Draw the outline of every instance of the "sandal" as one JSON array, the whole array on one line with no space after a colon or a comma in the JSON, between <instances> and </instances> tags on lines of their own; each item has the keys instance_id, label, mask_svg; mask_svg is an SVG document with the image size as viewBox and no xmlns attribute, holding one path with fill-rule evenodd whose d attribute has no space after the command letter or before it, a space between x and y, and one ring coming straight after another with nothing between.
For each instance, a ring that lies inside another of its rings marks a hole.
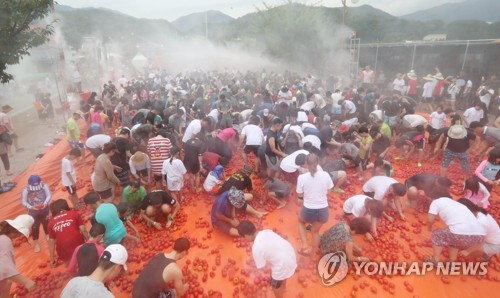
<instances>
[{"instance_id":1,"label":"sandal","mask_svg":"<svg viewBox=\"0 0 500 298\"><path fill-rule=\"evenodd\" d=\"M311 254L311 252L306 248L300 248L296 251L300 254L304 256L310 256Z\"/></svg>"}]
</instances>

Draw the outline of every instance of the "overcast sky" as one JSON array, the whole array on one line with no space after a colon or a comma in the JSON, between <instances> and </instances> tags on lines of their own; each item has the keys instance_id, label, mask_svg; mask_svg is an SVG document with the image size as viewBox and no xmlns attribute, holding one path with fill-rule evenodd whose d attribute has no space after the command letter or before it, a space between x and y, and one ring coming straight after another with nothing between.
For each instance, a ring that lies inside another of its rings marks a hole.
<instances>
[{"instance_id":1,"label":"overcast sky","mask_svg":"<svg viewBox=\"0 0 500 298\"><path fill-rule=\"evenodd\" d=\"M57 0L58 3L76 8L89 7L103 7L119 11L126 14L142 18L163 18L172 21L182 16L197 12L209 10L218 10L233 17L238 17L256 11L256 7L263 8L263 1L269 5L278 5L286 2L286 0L219 0L186 0L182 1L174 0ZM399 16L451 2L462 2L466 0L357 0L353 0L358 4L352 4L351 0L348 0L350 6L356 6L368 4L394 15ZM296 0L296 2L334 7L341 6L341 0Z\"/></svg>"}]
</instances>

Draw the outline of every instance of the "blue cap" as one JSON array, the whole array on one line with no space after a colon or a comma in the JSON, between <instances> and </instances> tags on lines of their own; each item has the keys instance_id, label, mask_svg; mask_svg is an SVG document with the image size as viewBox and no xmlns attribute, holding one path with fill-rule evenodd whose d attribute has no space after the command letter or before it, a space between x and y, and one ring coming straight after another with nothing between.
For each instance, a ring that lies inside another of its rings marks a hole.
<instances>
[{"instance_id":1,"label":"blue cap","mask_svg":"<svg viewBox=\"0 0 500 298\"><path fill-rule=\"evenodd\" d=\"M39 184L41 181L41 180L40 176L36 175L31 175L28 180L28 184L31 185Z\"/></svg>"}]
</instances>

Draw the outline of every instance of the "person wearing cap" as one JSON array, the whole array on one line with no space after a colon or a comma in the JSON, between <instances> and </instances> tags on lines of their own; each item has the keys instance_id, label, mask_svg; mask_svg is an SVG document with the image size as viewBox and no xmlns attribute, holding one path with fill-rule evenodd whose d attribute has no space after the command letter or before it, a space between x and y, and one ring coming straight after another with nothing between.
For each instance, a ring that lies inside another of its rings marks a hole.
<instances>
[{"instance_id":1,"label":"person wearing cap","mask_svg":"<svg viewBox=\"0 0 500 298\"><path fill-rule=\"evenodd\" d=\"M14 128L13 123L8 113L14 109L9 105L3 105L0 114L0 126L2 126L6 129L12 140L12 142L17 152L24 150L24 148L20 147L19 148L18 140L18 136L15 131ZM11 145L8 145L8 152L10 156L11 154Z\"/></svg>"},{"instance_id":2,"label":"person wearing cap","mask_svg":"<svg viewBox=\"0 0 500 298\"><path fill-rule=\"evenodd\" d=\"M210 171L205 180L203 184L203 187L206 192L210 194L216 194L218 191L220 186L225 180L225 175L223 166L219 165L217 165L213 171Z\"/></svg>"},{"instance_id":3,"label":"person wearing cap","mask_svg":"<svg viewBox=\"0 0 500 298\"><path fill-rule=\"evenodd\" d=\"M40 252L40 248L38 240L39 236L40 225L42 225L46 236L48 236L48 227L47 229L49 210L49 205L52 195L48 185L42 182L40 176L36 175L31 175L28 180L28 185L22 192L22 199L21 197L22 205L28 210L28 214L34 218L34 222L32 231L32 235L34 247L34 252Z\"/></svg>"},{"instance_id":4,"label":"person wearing cap","mask_svg":"<svg viewBox=\"0 0 500 298\"><path fill-rule=\"evenodd\" d=\"M151 162L149 156L143 152L139 151L136 151L129 160L129 165L132 176L136 179L140 180L143 185L146 185L146 189L150 187Z\"/></svg>"},{"instance_id":5,"label":"person wearing cap","mask_svg":"<svg viewBox=\"0 0 500 298\"><path fill-rule=\"evenodd\" d=\"M250 211L248 210L252 207L246 203L245 197L243 191L236 189L233 185L229 190L222 193L215 201L212 206L211 215L212 226L217 229L231 236L236 237L240 236L236 227L238 226L239 222L236 216L236 209Z\"/></svg>"},{"instance_id":6,"label":"person wearing cap","mask_svg":"<svg viewBox=\"0 0 500 298\"><path fill-rule=\"evenodd\" d=\"M297 258L293 246L281 236L269 229L258 231L253 223L247 220L243 220L237 227L238 233L248 241L253 242L252 249L252 256L257 268L262 270L268 263L271 267L271 277L270 284L276 298L283 297L287 281L294 275L297 268Z\"/></svg>"},{"instance_id":7,"label":"person wearing cap","mask_svg":"<svg viewBox=\"0 0 500 298\"><path fill-rule=\"evenodd\" d=\"M121 170L121 168L113 165L111 159L117 152L115 143L110 142L103 145L103 152L96 160L94 168L94 174L92 179L92 185L94 190L100 195L102 200L106 202L112 202L114 199L114 192L116 185L120 185L120 181L113 171L117 170Z\"/></svg>"},{"instance_id":8,"label":"person wearing cap","mask_svg":"<svg viewBox=\"0 0 500 298\"><path fill-rule=\"evenodd\" d=\"M186 238L181 237L175 240L172 251L165 253L156 254L146 265L135 281L132 291L132 298L138 298L161 297L183 297L189 288L189 284L183 282L183 276L181 268L177 264L176 262L186 256L190 248L190 241ZM173 289L168 285L173 284Z\"/></svg>"},{"instance_id":9,"label":"person wearing cap","mask_svg":"<svg viewBox=\"0 0 500 298\"><path fill-rule=\"evenodd\" d=\"M21 284L29 291L33 291L36 287L36 283L30 279L19 273L15 263L15 255L12 241L21 236L29 238L30 230L34 223L33 217L29 215L20 215L12 220L8 219L0 222L0 297L10 297L10 289L13 281L14 282Z\"/></svg>"},{"instance_id":10,"label":"person wearing cap","mask_svg":"<svg viewBox=\"0 0 500 298\"><path fill-rule=\"evenodd\" d=\"M83 114L81 111L78 111L74 112L72 117L69 118L66 124L66 137L71 149L76 148L82 151L82 161L85 161L84 146L80 138L80 131L78 126L78 122L82 117L83 119Z\"/></svg>"},{"instance_id":11,"label":"person wearing cap","mask_svg":"<svg viewBox=\"0 0 500 298\"><path fill-rule=\"evenodd\" d=\"M101 298L110 298L115 296L106 288L105 283L112 280L123 272L123 270L127 270L126 262L128 258L128 253L124 246L117 244L112 244L106 248L100 257L97 268L88 276L84 276L76 277L70 280L63 290L60 297L63 298L86 298L90 297Z\"/></svg>"},{"instance_id":12,"label":"person wearing cap","mask_svg":"<svg viewBox=\"0 0 500 298\"><path fill-rule=\"evenodd\" d=\"M441 147L445 144L443 157L440 170L441 176L446 177L447 168L453 159L458 158L464 175L468 176L470 169L469 165L470 159L468 151L472 142L476 140L476 135L472 132L467 130L463 125L452 125L447 132L441 135L437 143L434 153L436 155Z\"/></svg>"},{"instance_id":13,"label":"person wearing cap","mask_svg":"<svg viewBox=\"0 0 500 298\"><path fill-rule=\"evenodd\" d=\"M123 223L119 217L118 211L116 207L113 203L106 203L101 200L99 194L96 192L90 192L85 195L83 199L85 204L87 205L90 210L95 210L95 214L91 218L91 222L93 223L97 222L105 226L104 244L107 245L121 243L126 236L127 236L127 232Z\"/></svg>"}]
</instances>

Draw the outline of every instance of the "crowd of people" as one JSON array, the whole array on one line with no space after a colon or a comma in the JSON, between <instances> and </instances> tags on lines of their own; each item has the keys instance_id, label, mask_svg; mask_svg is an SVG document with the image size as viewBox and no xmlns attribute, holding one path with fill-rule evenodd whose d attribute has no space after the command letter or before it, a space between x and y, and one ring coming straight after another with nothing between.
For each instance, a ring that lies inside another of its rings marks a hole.
<instances>
[{"instance_id":1,"label":"crowd of people","mask_svg":"<svg viewBox=\"0 0 500 298\"><path fill-rule=\"evenodd\" d=\"M420 78L413 71L405 75L397 74L390 88L378 88L374 71L367 67L359 74L363 86L342 88L336 79L321 80L309 74L303 77L293 73L213 72L194 71L173 76L157 70L129 80L124 76L104 84L101 93L82 99L80 108L67 122L66 136L71 149L61 163L61 179L69 198L54 200L49 188L36 173L30 177L22 195L22 204L28 214L0 224L2 267L0 274L1 293L8 293L12 280L33 289L34 283L20 275L15 268L11 239L23 235L27 237L31 228L35 252L40 252L39 231L41 226L48 238L51 267L56 265L56 257L68 265L68 270L76 275L63 290L62 297L113 297L104 284L126 269L127 251L122 245L126 237L140 244L141 238L136 223L160 230L171 228L183 203L186 191L212 200L211 223L217 231L253 242L252 253L257 269L270 262L272 270L271 285L276 297L282 297L286 284L297 268L297 253L317 261L321 254L343 251L351 262L368 260L351 235L364 234L368 241L378 241L377 224L382 217L389 221L406 220L405 210L411 207L428 214L428 227L432 232L433 255L426 260L439 263L443 247L449 249L449 260L454 261L458 256L487 259L500 252L500 230L494 218L488 214L491 194L500 183L500 123L491 126L487 118L491 100L499 95L493 88L497 78L485 81L475 94L463 74L445 79L440 72ZM190 286L182 281L182 272L175 262L185 256L190 247L189 239L178 238L170 252L157 254L146 265L134 284L132 297L167 297L182 296ZM259 209L265 199L275 201L277 214L293 199L301 207L296 220L302 246L294 248L287 240L270 230L258 231L251 220L238 220L238 212L252 217L275 216ZM391 177L395 171L391 163L401 159L409 166L422 167L425 159L441 161L441 173L422 173L411 177L402 183ZM349 180L362 186L362 193L352 193L343 204L344 220L335 223L330 217L329 203L336 194L344 193ZM80 198L76 194L77 180L76 162L87 162L90 157L94 164L91 180L93 191ZM457 159L463 171L464 195L458 202L448 193L452 183L446 176L448 167ZM242 154L245 166L230 175L225 173L237 154ZM85 206L94 211L89 232L83 223L79 212ZM473 172L470 163L471 152L484 159ZM254 179L264 179L262 197L254 189ZM442 229L432 229L435 217L440 217L448 227ZM87 132L81 132L78 123L87 122ZM463 116L455 111L458 106L465 109Z\"/></svg>"}]
</instances>

